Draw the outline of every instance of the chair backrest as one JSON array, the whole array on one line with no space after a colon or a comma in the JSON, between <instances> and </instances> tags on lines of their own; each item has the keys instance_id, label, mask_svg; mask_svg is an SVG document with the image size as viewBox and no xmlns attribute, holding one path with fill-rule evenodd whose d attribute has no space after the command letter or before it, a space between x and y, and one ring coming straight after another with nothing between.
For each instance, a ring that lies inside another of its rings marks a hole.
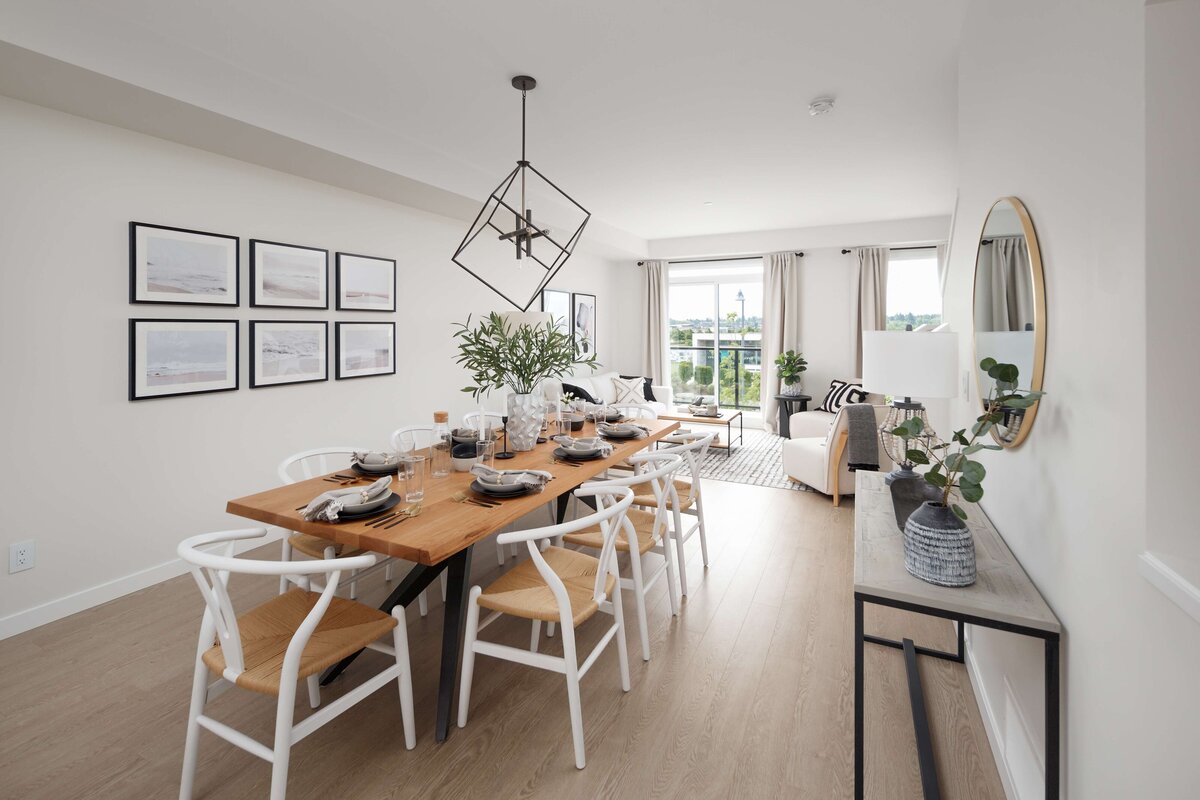
<instances>
[{"instance_id":1,"label":"chair backrest","mask_svg":"<svg viewBox=\"0 0 1200 800\"><path fill-rule=\"evenodd\" d=\"M691 499L699 498L701 490L701 469L709 449L718 434L714 432L702 435L691 435L685 441L664 446L660 446L659 451L681 455L691 477L689 493Z\"/></svg>"},{"instance_id":2,"label":"chair backrest","mask_svg":"<svg viewBox=\"0 0 1200 800\"><path fill-rule=\"evenodd\" d=\"M576 489L574 494L579 497L594 497L598 508L594 513L555 525L504 533L496 538L500 545L523 542L527 544L534 565L553 593L565 624L569 624L572 612L565 585L545 560L538 545L541 541L584 530L598 525L602 533L602 544L598 567L593 588L593 596L597 603L607 598L606 577L612 571L617 533L626 520L625 516L633 500L633 490L623 486L605 486L598 483L589 483ZM615 590L620 592L619 581Z\"/></svg>"},{"instance_id":3,"label":"chair backrest","mask_svg":"<svg viewBox=\"0 0 1200 800\"><path fill-rule=\"evenodd\" d=\"M486 411L482 412L484 418L484 422L487 427L496 428L503 427L505 415L499 412ZM465 414L463 418L463 427L469 429L478 429L479 425L480 412L476 411Z\"/></svg>"},{"instance_id":4,"label":"chair backrest","mask_svg":"<svg viewBox=\"0 0 1200 800\"><path fill-rule=\"evenodd\" d=\"M628 461L634 466L634 473L626 477L610 478L593 482L590 486L611 487L629 487L643 485L649 483L656 500L655 519L651 534L655 541L660 541L665 533L668 522L667 514L668 508L679 502L673 479L678 470L683 466L684 459L679 455L664 448L659 450L646 453L639 453L629 457ZM626 518L623 522L624 529L633 536L633 524Z\"/></svg>"},{"instance_id":5,"label":"chair backrest","mask_svg":"<svg viewBox=\"0 0 1200 800\"><path fill-rule=\"evenodd\" d=\"M430 424L412 425L399 427L391 434L390 441L392 448L398 452L406 449L417 450L427 449L431 447L434 427ZM411 446L406 448L402 446L406 437L411 440Z\"/></svg>"},{"instance_id":6,"label":"chair backrest","mask_svg":"<svg viewBox=\"0 0 1200 800\"><path fill-rule=\"evenodd\" d=\"M298 561L266 561L233 557L234 542L264 537L267 532L265 528L253 528L202 534L186 538L177 548L178 556L187 563L205 601L206 611L201 627L199 646L203 651L212 646L214 635L222 650L226 666L223 677L232 682L244 671L245 663L237 615L227 589L230 575L235 573L279 576L325 574L326 584L314 606L294 634L285 654L283 676L294 676L298 670L300 657L309 638L330 605L341 574L346 571L371 567L376 558L369 554L344 558Z\"/></svg>"},{"instance_id":7,"label":"chair backrest","mask_svg":"<svg viewBox=\"0 0 1200 800\"><path fill-rule=\"evenodd\" d=\"M278 475L283 484L290 484L340 469L349 469L350 459L353 453L366 451L368 448L343 446L320 448L299 452L284 459L278 466Z\"/></svg>"},{"instance_id":8,"label":"chair backrest","mask_svg":"<svg viewBox=\"0 0 1200 800\"><path fill-rule=\"evenodd\" d=\"M618 410L627 417L634 418L639 418L658 419L658 411L654 408L646 404L624 403L617 403L608 405L609 408Z\"/></svg>"}]
</instances>

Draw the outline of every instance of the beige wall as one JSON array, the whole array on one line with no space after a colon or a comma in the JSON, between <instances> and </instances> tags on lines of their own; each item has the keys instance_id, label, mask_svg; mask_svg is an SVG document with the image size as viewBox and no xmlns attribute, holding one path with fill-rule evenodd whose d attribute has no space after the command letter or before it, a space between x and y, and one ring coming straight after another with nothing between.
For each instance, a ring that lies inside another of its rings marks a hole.
<instances>
[{"instance_id":1,"label":"beige wall","mask_svg":"<svg viewBox=\"0 0 1200 800\"><path fill-rule=\"evenodd\" d=\"M394 426L429 420L434 409L448 408L456 417L473 406L461 391L469 376L455 365L450 323L504 306L502 301L448 261L467 224L157 139L0 97L0 271L0 343L5 375L0 414L4 422L2 546L29 538L37 540L37 567L27 572L0 575L0 638L176 574L174 545L186 534L245 523L222 512L226 499L273 485L276 465L288 453L324 444L384 446ZM402 333L397 376L337 381L324 383L250 390L246 377L248 326L241 325L242 389L233 393L127 402L127 321L129 317L350 320L396 320ZM400 315L248 308L247 240L252 237L397 258ZM242 306L236 309L128 304L127 224L131 219L242 236ZM583 244L554 285L598 295L600 360L623 372L640 364L640 305L619 300L637 278L631 261L614 262L588 255Z\"/></svg>"}]
</instances>

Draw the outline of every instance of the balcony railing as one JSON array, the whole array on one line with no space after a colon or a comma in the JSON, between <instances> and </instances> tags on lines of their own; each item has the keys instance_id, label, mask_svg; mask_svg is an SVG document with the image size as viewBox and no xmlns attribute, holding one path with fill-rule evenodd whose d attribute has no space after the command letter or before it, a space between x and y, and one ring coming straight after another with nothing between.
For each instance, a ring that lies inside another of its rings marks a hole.
<instances>
[{"instance_id":1,"label":"balcony railing","mask_svg":"<svg viewBox=\"0 0 1200 800\"><path fill-rule=\"evenodd\" d=\"M698 346L674 346L670 348L672 389L676 403L687 404L702 396L716 396L721 407L749 410L759 410L761 401L761 348L723 345L718 348Z\"/></svg>"}]
</instances>

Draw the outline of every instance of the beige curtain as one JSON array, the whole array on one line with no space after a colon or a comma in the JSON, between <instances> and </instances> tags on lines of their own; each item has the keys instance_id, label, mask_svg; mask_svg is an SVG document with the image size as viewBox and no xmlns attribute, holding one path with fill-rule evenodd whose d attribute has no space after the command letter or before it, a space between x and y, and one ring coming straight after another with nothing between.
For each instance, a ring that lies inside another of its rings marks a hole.
<instances>
[{"instance_id":1,"label":"beige curtain","mask_svg":"<svg viewBox=\"0 0 1200 800\"><path fill-rule=\"evenodd\" d=\"M652 384L669 385L671 376L668 371L669 363L667 351L669 337L668 300L669 285L668 278L669 269L668 262L661 260L643 262L646 290L646 334L643 358L643 374L652 379Z\"/></svg>"},{"instance_id":2,"label":"beige curtain","mask_svg":"<svg viewBox=\"0 0 1200 800\"><path fill-rule=\"evenodd\" d=\"M991 331L1021 331L1034 322L1032 277L1027 246L1023 236L1003 236L993 238L985 248L990 274L991 298Z\"/></svg>"},{"instance_id":3,"label":"beige curtain","mask_svg":"<svg viewBox=\"0 0 1200 800\"><path fill-rule=\"evenodd\" d=\"M886 293L889 250L885 247L866 247L857 249L856 256L857 262L851 294L852 310L852 333L855 343L855 377L861 377L863 350L863 331L884 330L886 326Z\"/></svg>"},{"instance_id":4,"label":"beige curtain","mask_svg":"<svg viewBox=\"0 0 1200 800\"><path fill-rule=\"evenodd\" d=\"M761 399L764 429L773 433L777 432L778 404L774 397L781 388L774 363L776 357L787 349L800 349L800 277L797 257L793 251L764 255L763 318Z\"/></svg>"}]
</instances>

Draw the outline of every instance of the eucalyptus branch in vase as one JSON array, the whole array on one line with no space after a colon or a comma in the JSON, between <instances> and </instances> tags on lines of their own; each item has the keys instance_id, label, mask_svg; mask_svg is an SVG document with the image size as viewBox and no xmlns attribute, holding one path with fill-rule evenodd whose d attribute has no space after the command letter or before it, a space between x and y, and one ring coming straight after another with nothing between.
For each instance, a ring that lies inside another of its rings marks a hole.
<instances>
[{"instance_id":1,"label":"eucalyptus branch in vase","mask_svg":"<svg viewBox=\"0 0 1200 800\"><path fill-rule=\"evenodd\" d=\"M1036 404L1045 392L1018 389L1019 369L1016 365L1000 363L991 357L982 359L979 366L994 382L984 403L984 412L975 420L968 438L966 429L955 430L951 442L938 442L924 430L923 420L913 417L893 429L892 433L904 440L907 459L913 463L931 467L923 476L925 481L941 490L941 504L950 507L958 518L965 521L968 515L961 505L950 502L955 492L964 502L978 503L984 495L983 482L987 474L984 465L970 457L983 450L1002 450L1002 446L982 443L978 440L990 434L995 426L1003 421L1007 413L1020 413Z\"/></svg>"},{"instance_id":2,"label":"eucalyptus branch in vase","mask_svg":"<svg viewBox=\"0 0 1200 800\"><path fill-rule=\"evenodd\" d=\"M517 395L530 395L543 379L564 376L580 365L591 368L599 366L595 355L578 359L572 336L550 321L541 325L523 324L513 325L494 311L472 328L470 316L453 334L458 341L459 356L455 361L470 372L473 384L461 390L476 397L495 389L509 388Z\"/></svg>"}]
</instances>

